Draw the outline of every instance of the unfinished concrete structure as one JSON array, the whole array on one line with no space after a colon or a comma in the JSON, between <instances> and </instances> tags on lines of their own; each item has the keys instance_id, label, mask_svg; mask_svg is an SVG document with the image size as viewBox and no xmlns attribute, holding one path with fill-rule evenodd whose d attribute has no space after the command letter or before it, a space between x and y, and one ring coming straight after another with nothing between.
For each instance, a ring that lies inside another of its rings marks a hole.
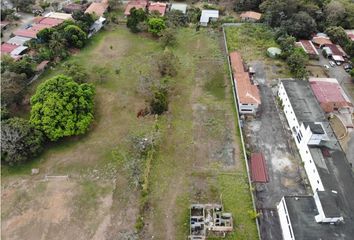
<instances>
[{"instance_id":1,"label":"unfinished concrete structure","mask_svg":"<svg viewBox=\"0 0 354 240\"><path fill-rule=\"evenodd\" d=\"M224 237L227 232L231 232L233 229L233 221L232 214L230 213L223 212L223 206L219 204L192 204L190 208L190 234L188 238L190 240L205 240L208 235L216 236L220 235Z\"/></svg>"}]
</instances>

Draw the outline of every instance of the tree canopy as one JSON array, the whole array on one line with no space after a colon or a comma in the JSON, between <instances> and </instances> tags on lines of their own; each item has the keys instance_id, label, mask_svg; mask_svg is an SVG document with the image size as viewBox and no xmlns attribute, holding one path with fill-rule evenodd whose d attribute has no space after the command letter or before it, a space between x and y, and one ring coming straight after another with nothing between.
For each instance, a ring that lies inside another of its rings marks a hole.
<instances>
[{"instance_id":1,"label":"tree canopy","mask_svg":"<svg viewBox=\"0 0 354 240\"><path fill-rule=\"evenodd\" d=\"M64 28L64 32L65 38L71 46L79 48L82 48L84 45L87 37L85 32L79 27L75 25L69 25Z\"/></svg>"},{"instance_id":2,"label":"tree canopy","mask_svg":"<svg viewBox=\"0 0 354 240\"><path fill-rule=\"evenodd\" d=\"M147 19L147 15L145 11L141 9L132 8L130 11L130 14L127 19L127 26L131 31L135 33L140 31L139 26L138 28L139 23L143 22Z\"/></svg>"},{"instance_id":3,"label":"tree canopy","mask_svg":"<svg viewBox=\"0 0 354 240\"><path fill-rule=\"evenodd\" d=\"M3 106L7 106L12 104L21 102L24 94L24 90L26 86L26 78L25 74L19 74L12 72L5 71L3 75L2 73L1 86L1 103Z\"/></svg>"},{"instance_id":4,"label":"tree canopy","mask_svg":"<svg viewBox=\"0 0 354 240\"><path fill-rule=\"evenodd\" d=\"M302 79L307 78L308 74L306 69L306 65L309 59L308 58L307 54L300 48L295 48L294 50L289 56L286 60L291 72L293 73L296 78Z\"/></svg>"},{"instance_id":5,"label":"tree canopy","mask_svg":"<svg viewBox=\"0 0 354 240\"><path fill-rule=\"evenodd\" d=\"M43 137L42 133L29 124L27 120L19 118L10 118L2 122L1 133L1 150L2 162L12 166L26 161L35 156L42 150Z\"/></svg>"},{"instance_id":6,"label":"tree canopy","mask_svg":"<svg viewBox=\"0 0 354 240\"><path fill-rule=\"evenodd\" d=\"M148 31L154 35L154 36L158 36L166 27L166 25L164 19L158 17L148 18Z\"/></svg>"},{"instance_id":7,"label":"tree canopy","mask_svg":"<svg viewBox=\"0 0 354 240\"><path fill-rule=\"evenodd\" d=\"M43 132L50 140L54 141L62 137L76 135L85 133L93 119L94 95L94 89L93 85L85 83L83 84L76 83L73 79L64 75L59 75L52 78L39 85L36 92L31 99L31 112L30 121L35 127Z\"/></svg>"}]
</instances>

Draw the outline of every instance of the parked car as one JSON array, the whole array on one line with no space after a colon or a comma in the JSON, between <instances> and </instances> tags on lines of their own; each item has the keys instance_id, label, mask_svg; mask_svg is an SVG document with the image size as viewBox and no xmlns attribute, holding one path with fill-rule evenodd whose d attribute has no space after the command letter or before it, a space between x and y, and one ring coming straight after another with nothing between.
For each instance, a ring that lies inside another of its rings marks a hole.
<instances>
[{"instance_id":1,"label":"parked car","mask_svg":"<svg viewBox=\"0 0 354 240\"><path fill-rule=\"evenodd\" d=\"M330 67L329 66L325 64L326 65L323 65L326 70L328 70Z\"/></svg>"},{"instance_id":2,"label":"parked car","mask_svg":"<svg viewBox=\"0 0 354 240\"><path fill-rule=\"evenodd\" d=\"M336 63L335 65L335 62L330 60L329 62L330 66L335 67Z\"/></svg>"},{"instance_id":3,"label":"parked car","mask_svg":"<svg viewBox=\"0 0 354 240\"><path fill-rule=\"evenodd\" d=\"M349 72L353 67L351 64L347 63L343 65L344 70L347 72Z\"/></svg>"},{"instance_id":4,"label":"parked car","mask_svg":"<svg viewBox=\"0 0 354 240\"><path fill-rule=\"evenodd\" d=\"M343 63L341 62L337 61L335 62L337 66L339 66Z\"/></svg>"}]
</instances>

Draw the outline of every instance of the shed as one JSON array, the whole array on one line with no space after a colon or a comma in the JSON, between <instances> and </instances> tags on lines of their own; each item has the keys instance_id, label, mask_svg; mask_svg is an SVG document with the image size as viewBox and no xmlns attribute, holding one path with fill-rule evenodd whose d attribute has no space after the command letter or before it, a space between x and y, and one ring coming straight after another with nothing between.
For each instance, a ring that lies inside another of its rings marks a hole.
<instances>
[{"instance_id":1,"label":"shed","mask_svg":"<svg viewBox=\"0 0 354 240\"><path fill-rule=\"evenodd\" d=\"M265 161L264 156L262 153L252 153L251 156L251 177L253 182L264 183L269 182L269 178Z\"/></svg>"},{"instance_id":2,"label":"shed","mask_svg":"<svg viewBox=\"0 0 354 240\"><path fill-rule=\"evenodd\" d=\"M278 57L281 53L282 52L281 49L280 49L276 47L271 47L267 49L267 55L272 58L274 58Z\"/></svg>"},{"instance_id":3,"label":"shed","mask_svg":"<svg viewBox=\"0 0 354 240\"><path fill-rule=\"evenodd\" d=\"M207 26L210 20L211 21L216 21L218 19L219 15L219 11L217 10L202 10L201 16L200 18L200 22L201 26Z\"/></svg>"},{"instance_id":4,"label":"shed","mask_svg":"<svg viewBox=\"0 0 354 240\"><path fill-rule=\"evenodd\" d=\"M176 10L180 11L185 14L186 14L187 10L187 4L179 3L172 3L171 8L170 10L173 11L171 10Z\"/></svg>"},{"instance_id":5,"label":"shed","mask_svg":"<svg viewBox=\"0 0 354 240\"><path fill-rule=\"evenodd\" d=\"M18 47L14 49L11 53L12 56L17 56L23 54L26 49L27 51L28 47L26 46L16 46Z\"/></svg>"}]
</instances>

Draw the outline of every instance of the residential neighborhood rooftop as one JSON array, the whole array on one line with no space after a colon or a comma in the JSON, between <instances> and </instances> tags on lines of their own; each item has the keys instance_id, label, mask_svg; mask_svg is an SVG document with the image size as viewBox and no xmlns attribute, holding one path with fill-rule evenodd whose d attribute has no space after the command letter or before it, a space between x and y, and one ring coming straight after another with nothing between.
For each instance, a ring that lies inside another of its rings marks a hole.
<instances>
[{"instance_id":1,"label":"residential neighborhood rooftop","mask_svg":"<svg viewBox=\"0 0 354 240\"><path fill-rule=\"evenodd\" d=\"M187 10L187 4L181 3L172 3L170 10L178 10L185 14Z\"/></svg>"},{"instance_id":2,"label":"residential neighborhood rooftop","mask_svg":"<svg viewBox=\"0 0 354 240\"><path fill-rule=\"evenodd\" d=\"M72 19L72 18L71 14L64 13L58 12L50 12L46 14L45 17L59 19L63 20L67 20Z\"/></svg>"},{"instance_id":3,"label":"residential neighborhood rooftop","mask_svg":"<svg viewBox=\"0 0 354 240\"><path fill-rule=\"evenodd\" d=\"M303 48L304 51L308 54L314 55L318 55L319 54L317 50L311 41L307 40L300 40L298 43L299 46Z\"/></svg>"},{"instance_id":4,"label":"residential neighborhood rooftop","mask_svg":"<svg viewBox=\"0 0 354 240\"><path fill-rule=\"evenodd\" d=\"M211 18L215 18L214 19L219 17L219 11L217 10L202 10L201 16L200 18L200 22L203 23L208 23Z\"/></svg>"},{"instance_id":5,"label":"residential neighborhood rooftop","mask_svg":"<svg viewBox=\"0 0 354 240\"><path fill-rule=\"evenodd\" d=\"M7 43L12 44L18 45L18 46L22 45L28 41L32 39L30 38L18 36L15 36L11 38L7 41Z\"/></svg>"},{"instance_id":6,"label":"residential neighborhood rooftop","mask_svg":"<svg viewBox=\"0 0 354 240\"><path fill-rule=\"evenodd\" d=\"M129 16L130 14L130 10L134 8L137 9L146 9L147 5L148 5L148 1L146 0L139 0L135 1L130 1L127 5L125 9L124 14L125 16Z\"/></svg>"},{"instance_id":7,"label":"residential neighborhood rooftop","mask_svg":"<svg viewBox=\"0 0 354 240\"><path fill-rule=\"evenodd\" d=\"M167 5L166 3L156 2L151 2L148 7L149 12L157 11L162 16L164 16L166 11Z\"/></svg>"},{"instance_id":8,"label":"residential neighborhood rooftop","mask_svg":"<svg viewBox=\"0 0 354 240\"><path fill-rule=\"evenodd\" d=\"M325 36L327 37L323 36L316 36L312 38L312 42L320 46L322 46L328 44L333 44L331 40L330 41L329 37Z\"/></svg>"},{"instance_id":9,"label":"residential neighborhood rooftop","mask_svg":"<svg viewBox=\"0 0 354 240\"><path fill-rule=\"evenodd\" d=\"M90 6L85 10L85 13L94 14L98 16L98 17L103 16L103 14L107 11L108 5L108 3L104 1L100 2L92 2Z\"/></svg>"},{"instance_id":10,"label":"residential neighborhood rooftop","mask_svg":"<svg viewBox=\"0 0 354 240\"><path fill-rule=\"evenodd\" d=\"M267 166L264 157L265 156L261 153L252 153L251 156L250 163L251 167L251 171L252 181L255 182L260 182L265 183L269 181Z\"/></svg>"},{"instance_id":11,"label":"residential neighborhood rooftop","mask_svg":"<svg viewBox=\"0 0 354 240\"><path fill-rule=\"evenodd\" d=\"M309 79L310 85L315 96L322 108L326 112L331 112L338 109L346 107L353 107L353 105L348 97L338 82L335 78L322 78L310 77Z\"/></svg>"}]
</instances>

